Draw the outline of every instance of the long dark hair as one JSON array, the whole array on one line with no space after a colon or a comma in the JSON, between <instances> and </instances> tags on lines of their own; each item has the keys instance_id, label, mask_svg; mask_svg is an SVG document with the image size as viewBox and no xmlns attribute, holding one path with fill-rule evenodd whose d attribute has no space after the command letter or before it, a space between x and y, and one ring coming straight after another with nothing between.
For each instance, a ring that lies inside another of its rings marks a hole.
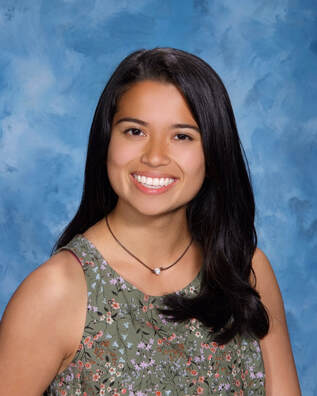
<instances>
[{"instance_id":1,"label":"long dark hair","mask_svg":"<svg viewBox=\"0 0 317 396\"><path fill-rule=\"evenodd\" d=\"M239 138L232 108L228 94L219 76L207 63L198 57L181 50L169 48L156 48L151 50L140 50L132 53L121 62L110 78L99 100L95 113L90 133L87 155L83 194L79 209L58 240L53 249L53 253L59 248L65 245L77 234L83 232L112 211L116 204L117 197L110 184L106 170L108 144L110 140L112 122L120 96L134 83L144 80L153 80L171 83L178 87L183 94L201 131L206 167L206 178L197 196L188 204L187 211L188 222L193 238L201 244L204 254L202 283L199 294L193 299L174 294L164 297L167 309L161 310L170 320L183 321L190 318L196 318L212 330L213 339L219 343L226 343L238 334L247 334L257 338L262 338L267 334L269 325L268 316L257 292L250 283L252 268L251 263L257 244L256 231L254 225L255 206L248 164Z\"/></svg>"}]
</instances>

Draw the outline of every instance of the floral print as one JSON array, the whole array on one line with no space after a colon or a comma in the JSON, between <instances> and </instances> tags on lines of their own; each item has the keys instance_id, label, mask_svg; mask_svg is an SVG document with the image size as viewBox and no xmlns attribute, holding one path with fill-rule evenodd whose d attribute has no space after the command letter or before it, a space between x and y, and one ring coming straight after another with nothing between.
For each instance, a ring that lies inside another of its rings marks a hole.
<instances>
[{"instance_id":1,"label":"floral print","mask_svg":"<svg viewBox=\"0 0 317 396\"><path fill-rule=\"evenodd\" d=\"M146 295L122 278L115 270L111 268L91 242L81 235L76 235L70 243L61 249L67 249L73 252L81 262L86 278L88 290L88 300L86 321L81 343L71 364L53 380L44 395L72 396L77 395L88 396L101 395L154 396L233 395L264 395L264 371L262 357L258 341L254 339L237 337L225 345L219 345L209 339L210 331L194 318L183 323L168 322L155 308L163 306L163 297L158 297ZM201 277L201 271L194 281L176 294L191 296L198 293Z\"/></svg>"}]
</instances>

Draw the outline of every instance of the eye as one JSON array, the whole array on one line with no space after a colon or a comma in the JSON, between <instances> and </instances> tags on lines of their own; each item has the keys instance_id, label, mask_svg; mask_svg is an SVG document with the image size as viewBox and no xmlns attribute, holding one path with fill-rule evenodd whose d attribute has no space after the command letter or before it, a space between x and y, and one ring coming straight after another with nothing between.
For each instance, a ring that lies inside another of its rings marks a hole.
<instances>
[{"instance_id":1,"label":"eye","mask_svg":"<svg viewBox=\"0 0 317 396\"><path fill-rule=\"evenodd\" d=\"M144 132L137 128L129 128L124 131L124 134L131 136L145 136Z\"/></svg>"},{"instance_id":2,"label":"eye","mask_svg":"<svg viewBox=\"0 0 317 396\"><path fill-rule=\"evenodd\" d=\"M186 134L182 134L180 133L176 135L175 134L175 139L178 140L183 140L181 141L187 140L192 141L193 139L192 137Z\"/></svg>"}]
</instances>

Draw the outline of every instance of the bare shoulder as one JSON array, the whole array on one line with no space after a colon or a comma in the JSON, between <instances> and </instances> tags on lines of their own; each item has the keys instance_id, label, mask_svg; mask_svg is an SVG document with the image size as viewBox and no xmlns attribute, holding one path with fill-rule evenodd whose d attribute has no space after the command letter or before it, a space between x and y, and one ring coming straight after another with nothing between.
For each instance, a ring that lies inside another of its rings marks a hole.
<instances>
[{"instance_id":1,"label":"bare shoulder","mask_svg":"<svg viewBox=\"0 0 317 396\"><path fill-rule=\"evenodd\" d=\"M277 280L271 264L268 258L262 250L258 248L256 248L252 261L252 267L254 272L255 280L253 276L253 282L255 285L255 287L259 292L264 303L268 302L269 303L268 299L272 296L272 291L274 291L274 298L280 302L282 302L282 299Z\"/></svg>"},{"instance_id":2,"label":"bare shoulder","mask_svg":"<svg viewBox=\"0 0 317 396\"><path fill-rule=\"evenodd\" d=\"M78 285L77 282L82 283L84 278L82 269L80 264L74 255L67 250L63 250L53 256L35 270L29 277L29 281L44 283L45 288L48 288L49 292L60 294L69 294L70 291L75 291Z\"/></svg>"},{"instance_id":3,"label":"bare shoulder","mask_svg":"<svg viewBox=\"0 0 317 396\"><path fill-rule=\"evenodd\" d=\"M286 329L286 321L284 307L284 303L277 279L269 259L261 249L257 248L253 256L252 265L255 276L255 287L259 294L269 316L270 322L270 329L272 330L277 321L281 322Z\"/></svg>"},{"instance_id":4,"label":"bare shoulder","mask_svg":"<svg viewBox=\"0 0 317 396\"><path fill-rule=\"evenodd\" d=\"M283 300L277 280L270 262L265 254L261 249L257 248L253 256L252 265L255 277L253 277L252 282L259 294L268 314L270 324L268 333L260 342L264 364L266 375L266 394L269 396L297 396L301 395L293 356L288 331Z\"/></svg>"},{"instance_id":5,"label":"bare shoulder","mask_svg":"<svg viewBox=\"0 0 317 396\"><path fill-rule=\"evenodd\" d=\"M11 309L11 305L18 309L17 302L24 304L34 304L40 307L45 306L45 312L49 311L49 308L56 309L61 305L73 298L74 294L78 294L81 285L83 285L83 272L77 260L73 255L66 251L61 251L42 264L25 279L17 289L9 303L4 315L7 316L7 311Z\"/></svg>"},{"instance_id":6,"label":"bare shoulder","mask_svg":"<svg viewBox=\"0 0 317 396\"><path fill-rule=\"evenodd\" d=\"M80 342L80 333L84 321L86 297L86 287L84 275L81 266L73 255L66 251L61 251L42 264L23 281L12 297L3 315L0 330L0 381L7 393L12 395L24 393L25 389L29 389L30 395L41 393L54 377L65 360L70 355ZM14 379L17 372L21 373L21 380L18 384ZM22 363L28 361L27 367Z\"/></svg>"},{"instance_id":7,"label":"bare shoulder","mask_svg":"<svg viewBox=\"0 0 317 396\"><path fill-rule=\"evenodd\" d=\"M265 277L274 275L274 273L271 265L268 258L265 254L260 248L256 248L252 261L252 266L255 273L260 275L264 275Z\"/></svg>"}]
</instances>

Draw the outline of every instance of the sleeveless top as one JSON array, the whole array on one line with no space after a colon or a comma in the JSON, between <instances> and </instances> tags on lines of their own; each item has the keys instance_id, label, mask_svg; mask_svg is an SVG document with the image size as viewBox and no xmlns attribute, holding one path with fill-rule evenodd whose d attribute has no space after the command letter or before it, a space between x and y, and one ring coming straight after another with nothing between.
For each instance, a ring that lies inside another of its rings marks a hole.
<instances>
[{"instance_id":1,"label":"sleeveless top","mask_svg":"<svg viewBox=\"0 0 317 396\"><path fill-rule=\"evenodd\" d=\"M105 260L93 244L82 235L78 234L68 244L57 251L70 250L79 260L84 271L88 290L88 301L85 325L80 345L72 362L63 372L57 375L44 394L48 396L57 395L67 396L80 395L86 396L103 395L153 396L234 395L265 395L263 361L258 341L248 337L236 337L225 345L219 345L209 339L210 330L194 318L181 323L167 321L155 308L164 307L163 296L148 296L121 277ZM197 277L184 288L176 293L185 296L192 296L198 293L202 275L202 269Z\"/></svg>"}]
</instances>

